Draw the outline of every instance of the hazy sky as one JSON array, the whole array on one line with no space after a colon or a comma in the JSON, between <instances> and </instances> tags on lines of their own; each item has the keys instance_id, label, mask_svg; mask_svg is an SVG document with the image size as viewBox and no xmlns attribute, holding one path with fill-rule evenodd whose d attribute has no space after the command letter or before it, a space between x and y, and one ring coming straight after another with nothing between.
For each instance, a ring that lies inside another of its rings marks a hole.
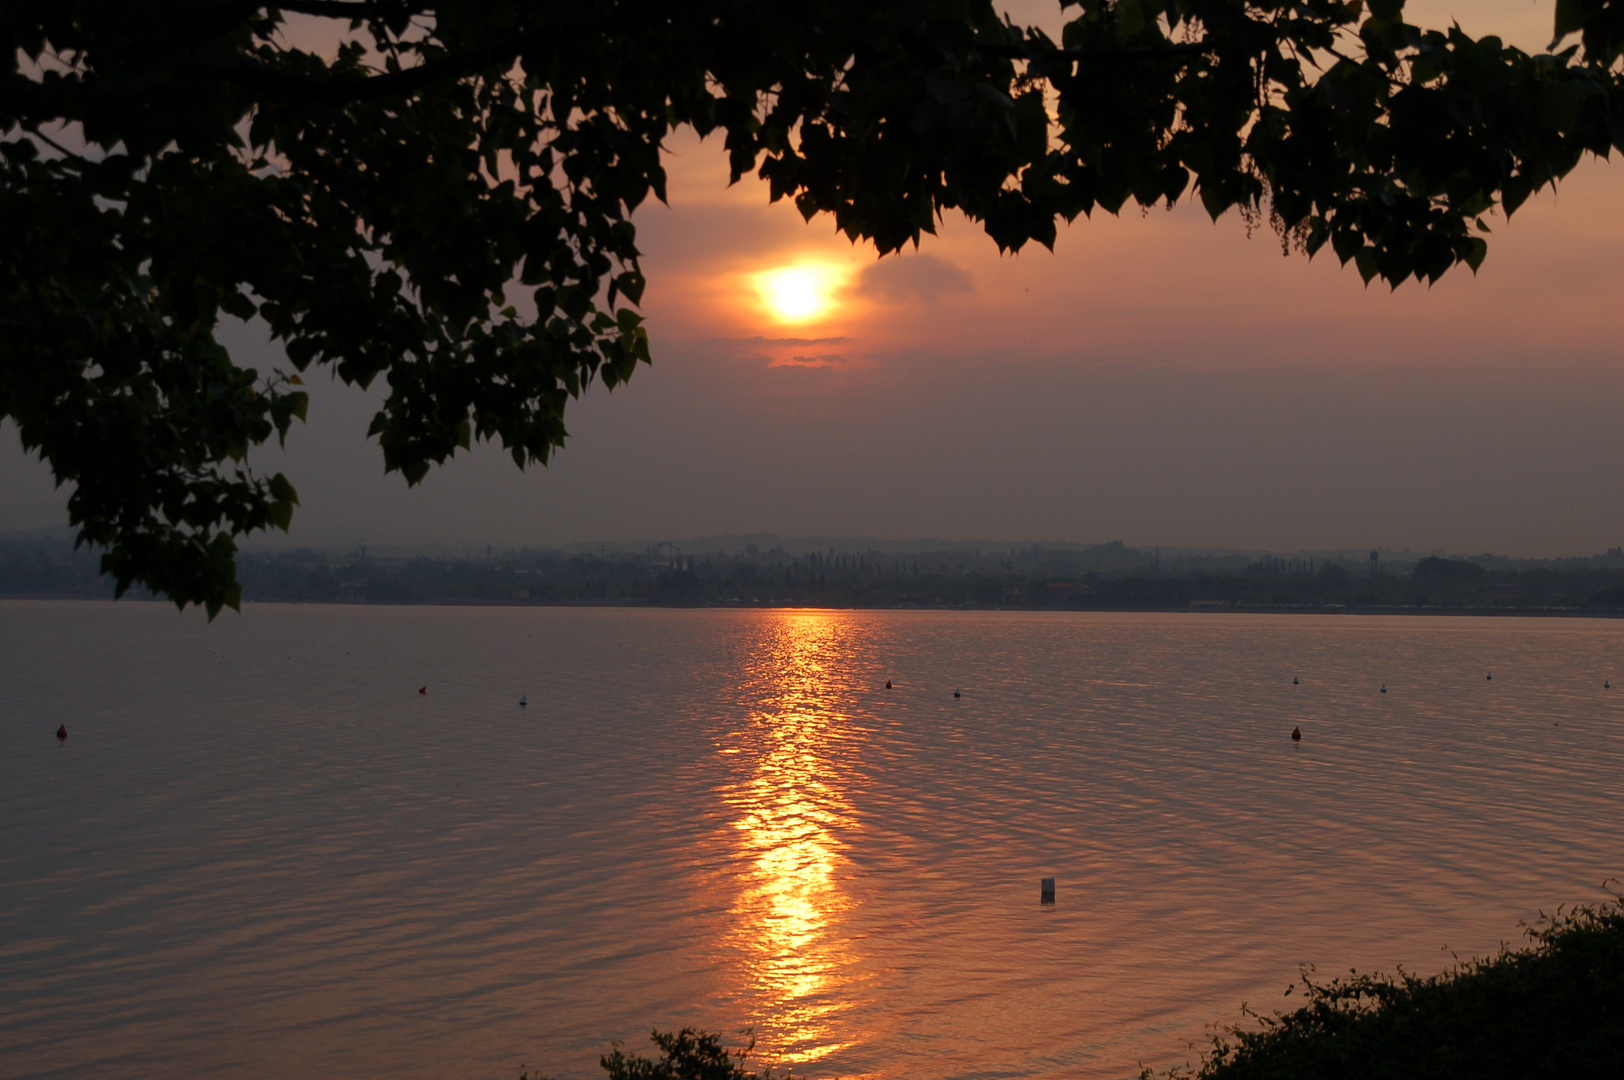
<instances>
[{"instance_id":1,"label":"hazy sky","mask_svg":"<svg viewBox=\"0 0 1624 1080\"><path fill-rule=\"evenodd\" d=\"M1062 233L1056 248L1003 257L977 228L953 218L917 252L886 260L767 198L756 182L728 189L720 146L685 137L672 140L670 203L638 214L656 363L612 395L595 388L569 413L570 443L549 468L520 473L497 448L476 449L410 492L362 436L372 404L365 394L314 378L310 422L259 465L286 470L303 498L288 544L541 544L594 539L676 538L725 532L1098 541L1292 549L1359 545L1554 555L1589 553L1624 541L1624 375L1616 320L1624 277L1624 169L1595 161L1497 227L1482 272L1453 271L1439 286L1368 287L1331 257L1283 256L1272 232L1251 236L1234 214L1212 224L1197 205L1081 221ZM1413 21L1501 35L1530 50L1548 40L1551 0L1410 4ZM63 502L39 464L23 460L8 427L0 476L0 530L60 522ZM832 284L828 314L799 324L777 317L761 294L761 273L803 267ZM277 363L273 350L246 334L240 355L263 369ZM1019 4L1016 17L1054 24L1050 4Z\"/></svg>"}]
</instances>

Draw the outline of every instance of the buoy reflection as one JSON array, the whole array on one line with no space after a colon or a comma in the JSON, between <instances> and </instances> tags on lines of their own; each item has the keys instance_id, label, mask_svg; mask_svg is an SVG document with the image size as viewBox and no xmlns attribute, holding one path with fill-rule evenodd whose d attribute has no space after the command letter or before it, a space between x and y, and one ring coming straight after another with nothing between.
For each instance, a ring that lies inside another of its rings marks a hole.
<instances>
[{"instance_id":1,"label":"buoy reflection","mask_svg":"<svg viewBox=\"0 0 1624 1080\"><path fill-rule=\"evenodd\" d=\"M751 870L749 880L734 909L739 946L751 959L751 977L761 1025L787 1066L813 1062L843 1048L835 1020L850 1005L839 971L852 961L839 921L850 906L838 876L844 860L841 834L857 826L841 784L848 752L841 744L854 737L830 681L842 664L841 628L827 615L788 613L770 635L750 674L763 693L743 737L757 756L754 771L732 796L740 815L734 823Z\"/></svg>"}]
</instances>

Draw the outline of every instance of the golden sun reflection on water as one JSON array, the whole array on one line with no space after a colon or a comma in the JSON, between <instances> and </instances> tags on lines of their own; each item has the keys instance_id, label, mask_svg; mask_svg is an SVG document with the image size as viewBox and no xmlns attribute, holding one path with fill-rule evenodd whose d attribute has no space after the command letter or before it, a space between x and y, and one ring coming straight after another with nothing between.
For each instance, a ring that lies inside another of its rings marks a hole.
<instances>
[{"instance_id":1,"label":"golden sun reflection on water","mask_svg":"<svg viewBox=\"0 0 1624 1080\"><path fill-rule=\"evenodd\" d=\"M842 835L858 827L842 784L849 781L845 744L855 736L828 685L842 647L838 625L826 615L794 613L783 617L748 673L761 695L745 729L735 734L756 759L753 771L730 795L739 816L734 822L741 850L750 867L746 885L734 907L736 944L747 957L757 1016L786 1065L813 1062L845 1047L837 1035L837 1019L851 1004L842 992L839 971L853 961L844 935L836 931L852 903L842 889L839 872L844 862Z\"/></svg>"}]
</instances>

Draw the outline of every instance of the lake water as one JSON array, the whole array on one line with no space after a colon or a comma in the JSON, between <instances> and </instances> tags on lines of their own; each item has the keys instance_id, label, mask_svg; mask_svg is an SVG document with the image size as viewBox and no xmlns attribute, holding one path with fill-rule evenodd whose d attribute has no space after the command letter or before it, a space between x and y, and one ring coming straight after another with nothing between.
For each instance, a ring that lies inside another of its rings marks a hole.
<instances>
[{"instance_id":1,"label":"lake water","mask_svg":"<svg viewBox=\"0 0 1624 1080\"><path fill-rule=\"evenodd\" d=\"M759 1060L811 1077L1119 1077L1187 1061L1210 1023L1281 1006L1299 968L1439 971L1450 957L1491 951L1543 908L1608 899L1602 883L1624 873L1624 624L1615 621L1287 616L252 606L213 625L155 604L0 603L0 1073L7 1077L442 1078L592 1077L613 1039L643 1053L649 1028L754 1029ZM1059 879L1053 907L1038 903L1043 876Z\"/></svg>"}]
</instances>

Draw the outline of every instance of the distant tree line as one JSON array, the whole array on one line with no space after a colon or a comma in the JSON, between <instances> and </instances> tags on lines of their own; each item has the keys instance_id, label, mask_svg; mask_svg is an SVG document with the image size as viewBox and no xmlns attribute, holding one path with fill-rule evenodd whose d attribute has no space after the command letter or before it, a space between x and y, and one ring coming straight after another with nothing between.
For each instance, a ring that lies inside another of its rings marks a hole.
<instances>
[{"instance_id":1,"label":"distant tree line","mask_svg":"<svg viewBox=\"0 0 1624 1080\"><path fill-rule=\"evenodd\" d=\"M1115 542L1090 548L1034 546L1022 549L897 552L828 549L795 553L752 543L735 552L686 554L666 544L646 552L490 551L464 557L381 557L357 551L337 556L308 550L244 554L240 566L245 599L252 601L397 604L504 604L1069 610L1342 611L1624 613L1624 550L1615 548L1600 556L1524 564L1490 556L1467 559L1428 556L1412 563L1219 554L1170 558ZM57 540L0 541L0 597L111 597L112 585L98 574L95 556Z\"/></svg>"}]
</instances>

